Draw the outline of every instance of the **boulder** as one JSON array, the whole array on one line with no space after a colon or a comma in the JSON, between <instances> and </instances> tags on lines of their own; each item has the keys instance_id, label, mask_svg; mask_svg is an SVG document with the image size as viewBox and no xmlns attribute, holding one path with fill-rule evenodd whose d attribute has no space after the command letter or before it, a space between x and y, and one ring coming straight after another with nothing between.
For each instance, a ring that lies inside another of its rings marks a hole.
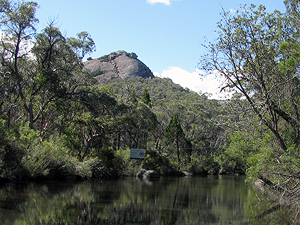
<instances>
[{"instance_id":1,"label":"boulder","mask_svg":"<svg viewBox=\"0 0 300 225\"><path fill-rule=\"evenodd\" d=\"M146 171L143 175L143 179L156 178L160 178L160 174L153 170L146 170Z\"/></svg>"},{"instance_id":2,"label":"boulder","mask_svg":"<svg viewBox=\"0 0 300 225\"><path fill-rule=\"evenodd\" d=\"M136 175L136 177L140 178L141 179L157 178L161 177L160 176L160 174L153 170L150 170L140 169Z\"/></svg>"},{"instance_id":3,"label":"boulder","mask_svg":"<svg viewBox=\"0 0 300 225\"><path fill-rule=\"evenodd\" d=\"M163 175L168 176L180 176L178 177L182 176L186 176L185 175L183 172L170 167L163 166L162 168L163 174Z\"/></svg>"},{"instance_id":4,"label":"boulder","mask_svg":"<svg viewBox=\"0 0 300 225\"><path fill-rule=\"evenodd\" d=\"M194 173L190 171L183 171L183 174L186 176L194 176Z\"/></svg>"},{"instance_id":5,"label":"boulder","mask_svg":"<svg viewBox=\"0 0 300 225\"><path fill-rule=\"evenodd\" d=\"M260 191L264 192L266 190L266 186L265 182L261 180L257 180L254 184L255 184L255 188L256 186Z\"/></svg>"},{"instance_id":6,"label":"boulder","mask_svg":"<svg viewBox=\"0 0 300 225\"><path fill-rule=\"evenodd\" d=\"M137 172L136 177L137 177L142 179L144 174L145 174L146 170L145 169L141 169Z\"/></svg>"}]
</instances>

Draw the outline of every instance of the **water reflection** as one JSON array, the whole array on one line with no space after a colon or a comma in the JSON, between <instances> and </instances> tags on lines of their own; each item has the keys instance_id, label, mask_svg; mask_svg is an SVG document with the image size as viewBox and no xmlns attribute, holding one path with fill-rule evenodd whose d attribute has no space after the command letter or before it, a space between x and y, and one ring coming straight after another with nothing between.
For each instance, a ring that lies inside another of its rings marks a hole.
<instances>
[{"instance_id":1,"label":"water reflection","mask_svg":"<svg viewBox=\"0 0 300 225\"><path fill-rule=\"evenodd\" d=\"M0 188L0 221L4 224L128 224L179 224L270 224L270 215L259 219L259 223L257 223L257 215L276 203L263 204L258 192L245 184L244 177L224 176L213 176L205 178L200 177L188 178L164 178L153 180L138 180L133 178L123 180L74 183L62 183L50 182L42 184L34 183L22 184L6 184ZM272 221L279 221L274 218L272 214ZM283 215L279 216L283 220ZM280 224L285 224L282 220Z\"/></svg>"}]
</instances>

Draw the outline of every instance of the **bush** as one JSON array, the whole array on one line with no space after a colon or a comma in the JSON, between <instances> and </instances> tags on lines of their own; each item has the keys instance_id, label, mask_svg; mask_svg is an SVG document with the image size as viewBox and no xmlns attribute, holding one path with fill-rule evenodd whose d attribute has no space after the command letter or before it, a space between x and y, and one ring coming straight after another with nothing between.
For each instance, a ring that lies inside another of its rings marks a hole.
<instances>
[{"instance_id":1,"label":"bush","mask_svg":"<svg viewBox=\"0 0 300 225\"><path fill-rule=\"evenodd\" d=\"M92 174L93 178L118 178L125 175L125 171L127 166L126 164L126 160L129 160L124 158L124 155L120 154L125 150L119 150L117 151L110 147L105 147L101 148L95 155L97 159L92 165Z\"/></svg>"},{"instance_id":2,"label":"bush","mask_svg":"<svg viewBox=\"0 0 300 225\"><path fill-rule=\"evenodd\" d=\"M28 177L28 171L21 164L23 156L25 155L25 151L20 148L18 148L9 144L5 144L0 146L0 179L10 179L8 180L17 179L23 179L24 177Z\"/></svg>"},{"instance_id":3,"label":"bush","mask_svg":"<svg viewBox=\"0 0 300 225\"><path fill-rule=\"evenodd\" d=\"M158 151L152 150L147 150L145 159L142 164L142 167L145 169L150 170L154 170L158 172L158 173L162 173L163 172L162 169L163 166L168 167L170 167L170 162L168 158L167 159L167 155L159 153Z\"/></svg>"},{"instance_id":4,"label":"bush","mask_svg":"<svg viewBox=\"0 0 300 225\"><path fill-rule=\"evenodd\" d=\"M23 157L26 153L26 149L21 145L19 143L15 143L15 140L19 139L19 135L16 128L8 129L6 126L6 121L0 118L0 179L6 179L10 180L15 179L21 179L24 177L28 176L27 169L23 168L21 163Z\"/></svg>"},{"instance_id":5,"label":"bush","mask_svg":"<svg viewBox=\"0 0 300 225\"><path fill-rule=\"evenodd\" d=\"M83 178L89 178L92 176L91 171L91 165L93 162L92 160L81 162L76 158L69 155L68 150L62 143L59 139L52 138L52 139L44 141L32 147L31 145L23 159L23 165L27 170L31 178L41 178L45 177L52 178L64 178L68 176L75 176Z\"/></svg>"},{"instance_id":6,"label":"bush","mask_svg":"<svg viewBox=\"0 0 300 225\"><path fill-rule=\"evenodd\" d=\"M215 156L214 161L218 164L219 168L220 168L218 173L221 174L227 173L231 174L235 174L237 171L237 162L227 154L225 153L224 153L217 156Z\"/></svg>"},{"instance_id":7,"label":"bush","mask_svg":"<svg viewBox=\"0 0 300 225\"><path fill-rule=\"evenodd\" d=\"M212 156L208 155L206 155L192 154L191 158L191 162L188 165L188 170L192 171L195 174L201 175L212 174L216 174L218 171L218 166L215 162Z\"/></svg>"}]
</instances>

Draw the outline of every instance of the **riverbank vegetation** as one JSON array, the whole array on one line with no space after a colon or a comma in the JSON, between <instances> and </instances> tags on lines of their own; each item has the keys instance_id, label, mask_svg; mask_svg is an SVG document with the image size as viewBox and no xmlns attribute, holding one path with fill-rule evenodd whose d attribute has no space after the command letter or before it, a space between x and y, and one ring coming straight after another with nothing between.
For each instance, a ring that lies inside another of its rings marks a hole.
<instances>
[{"instance_id":1,"label":"riverbank vegetation","mask_svg":"<svg viewBox=\"0 0 300 225\"><path fill-rule=\"evenodd\" d=\"M299 125L299 58L299 24L300 18L298 1L286 0L285 4L287 9L286 13L275 11L269 14L264 6L241 6L240 10L233 14L224 12L222 21L218 25L219 30L217 42L207 44L208 53L201 62L201 66L209 71L214 70L218 71L219 75L227 81L225 88L234 89L240 94L236 97L244 103L243 108L251 118L247 124L255 124L260 132L253 133L247 128L241 137L244 142L242 143L238 133L231 135L232 141L224 153L230 152L241 144L244 144L244 151L237 156L238 162L244 164L243 157L247 159L248 166L247 173L250 178L259 178L268 186L276 192L279 200L278 208L293 204L298 207L300 178L299 151L300 132ZM293 222L299 221L298 217L299 207ZM253 141L251 135L261 142Z\"/></svg>"}]
</instances>

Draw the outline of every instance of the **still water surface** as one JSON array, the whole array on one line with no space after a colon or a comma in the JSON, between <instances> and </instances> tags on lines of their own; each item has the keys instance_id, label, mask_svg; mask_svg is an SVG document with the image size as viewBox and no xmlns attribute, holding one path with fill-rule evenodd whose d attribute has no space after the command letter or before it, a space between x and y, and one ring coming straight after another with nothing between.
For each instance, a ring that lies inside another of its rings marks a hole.
<instances>
[{"instance_id":1,"label":"still water surface","mask_svg":"<svg viewBox=\"0 0 300 225\"><path fill-rule=\"evenodd\" d=\"M255 218L274 203L263 204L262 198L256 189L245 183L245 177L239 176L211 176L207 177L161 178L157 180L143 181L133 178L114 181L98 181L94 182L66 183L51 182L43 183L11 184L5 184L0 187L0 218L1 224L123 224L127 225L152 224L177 224L181 225L190 224L273 224L277 223L284 224L272 215L268 215L259 221Z\"/></svg>"}]
</instances>

